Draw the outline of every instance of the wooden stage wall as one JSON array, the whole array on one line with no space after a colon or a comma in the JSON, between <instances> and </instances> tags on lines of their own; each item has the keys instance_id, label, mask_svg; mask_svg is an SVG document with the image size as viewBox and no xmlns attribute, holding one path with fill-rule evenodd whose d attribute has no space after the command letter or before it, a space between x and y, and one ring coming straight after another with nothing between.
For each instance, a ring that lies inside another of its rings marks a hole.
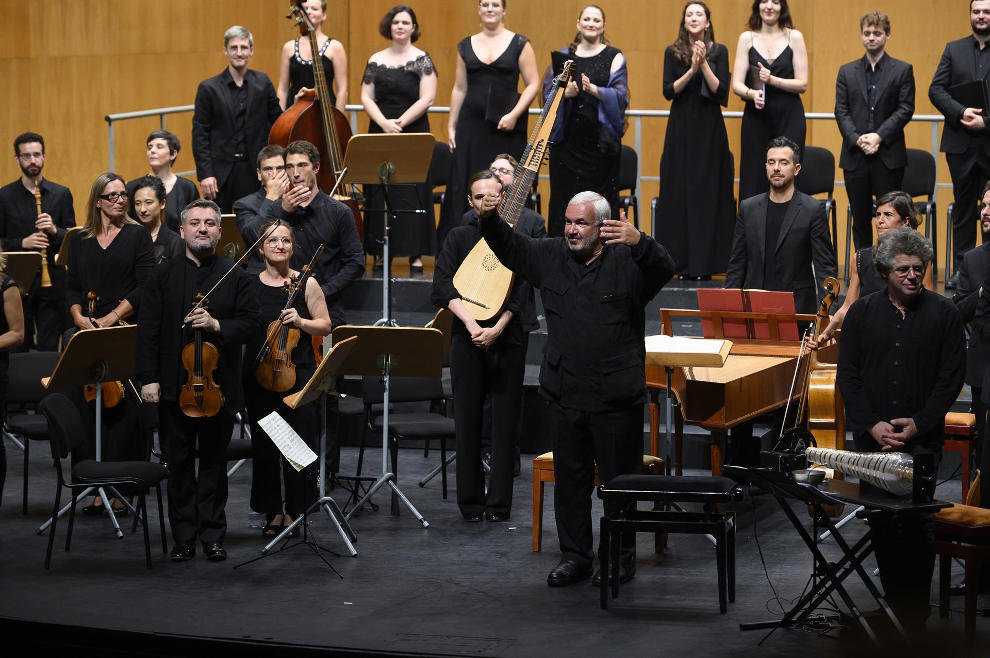
<instances>
[{"instance_id":1,"label":"wooden stage wall","mask_svg":"<svg viewBox=\"0 0 990 658\"><path fill-rule=\"evenodd\" d=\"M29 129L43 134L47 142L47 176L71 187L80 219L92 180L108 166L106 114L193 103L197 82L223 70L222 33L231 24L243 24L255 33L255 54L250 66L266 71L276 84L279 45L294 36L283 0L69 0L0 0L0 75L8 96L0 107L1 145L9 155L14 136ZM834 81L839 65L863 55L857 20L865 11L886 10L893 21L889 53L914 65L917 87L916 114L934 114L926 92L945 42L969 34L968 3L961 0L833 1L791 0L791 13L810 48L810 87L803 97L808 112L832 112L834 101ZM628 56L632 109L668 109L660 90L664 47L675 38L683 4L677 0L604 0L609 38ZM423 34L417 45L431 53L441 78L436 105L448 105L458 39L479 29L474 0L419 0L413 3ZM377 32L377 23L394 2L381 0L329 1L327 32L342 41L349 55L350 103L358 103L360 79L368 56L388 44ZM507 26L531 38L542 70L548 63L548 50L566 45L574 34L574 22L582 4L574 2L514 0L508 4ZM159 125L156 117L119 123L116 130L116 170L127 179L146 173L144 138ZM742 0L710 0L717 41L729 45L730 59L749 12L749 3ZM644 175L657 176L666 120L646 119L643 124L641 159ZM180 137L183 147L177 164L178 170L193 170L190 133L191 113L169 117L167 127ZM840 137L834 121L808 121L808 143L838 152ZM907 128L908 147L931 149L931 125L917 122ZM13 157L0 158L0 182L12 181L19 173ZM645 182L640 205L645 219L659 185ZM939 193L939 225L944 233L945 211L951 198L950 188ZM738 154L739 119L726 120L732 148ZM435 137L446 139L446 115L431 116ZM846 199L839 186L840 224L844 225ZM939 182L949 181L944 158L939 159ZM728 109L742 110L742 103L733 95ZM624 142L634 144L631 124Z\"/></svg>"}]
</instances>

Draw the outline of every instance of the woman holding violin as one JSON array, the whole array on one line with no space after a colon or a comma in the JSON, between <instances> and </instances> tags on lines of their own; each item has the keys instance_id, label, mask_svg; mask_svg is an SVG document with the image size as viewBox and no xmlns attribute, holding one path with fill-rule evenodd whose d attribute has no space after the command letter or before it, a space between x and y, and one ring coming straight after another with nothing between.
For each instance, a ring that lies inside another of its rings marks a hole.
<instances>
[{"instance_id":1,"label":"woman holding violin","mask_svg":"<svg viewBox=\"0 0 990 658\"><path fill-rule=\"evenodd\" d=\"M327 16L326 12L327 4L326 0L305 0L301 5L315 29L319 51L318 55L326 73L327 80L333 82L330 92L332 96L331 104L344 113L348 94L347 63L346 53L341 42L323 33L322 26ZM284 44L280 56L279 80L276 92L282 109L286 109L294 103L297 95L304 89L313 89L315 85L314 74L312 69L314 57L308 39L297 38Z\"/></svg>"},{"instance_id":2,"label":"woman holding violin","mask_svg":"<svg viewBox=\"0 0 990 658\"><path fill-rule=\"evenodd\" d=\"M243 344L261 329L253 279L235 263L216 253L220 237L220 208L213 201L202 199L190 203L180 214L180 236L184 243L184 257L169 260L153 270L144 288L139 319L136 372L142 384L141 397L147 403L159 403L159 436L170 473L168 481L169 515L174 543L169 559L182 562L194 557L196 540L202 543L205 557L212 562L227 559L223 544L226 528L225 508L227 497L226 452L234 425L234 411L242 407L241 358Z\"/></svg>"},{"instance_id":3,"label":"woman holding violin","mask_svg":"<svg viewBox=\"0 0 990 658\"><path fill-rule=\"evenodd\" d=\"M274 444L257 422L275 410L315 451L318 431L318 413L313 403L292 410L281 401L285 396L301 389L315 371L316 361L311 336L327 336L331 330L331 321L323 293L315 278L291 269L289 265L294 249L293 229L283 220L274 220L261 229L261 235L269 234L259 250L266 266L254 281L254 293L261 310L262 328L251 336L247 343L243 380L254 454L250 505L254 511L265 514L264 536L270 538L277 535L305 510L306 504L315 501L316 491L310 470L296 471L281 456Z\"/></svg>"},{"instance_id":4,"label":"woman holding violin","mask_svg":"<svg viewBox=\"0 0 990 658\"><path fill-rule=\"evenodd\" d=\"M66 301L74 325L66 334L65 341L78 331L114 326L131 317L137 309L143 283L154 265L152 241L147 231L136 221L128 217L129 199L123 179L116 174L108 172L101 175L94 181L87 204L87 217L82 231L70 236L66 280ZM148 446L137 438L141 435L138 402L134 395L126 395L127 384L112 383L114 388L125 393L123 403L104 410L103 461L144 459ZM89 438L74 455L75 459L93 458L95 454L95 439L92 422L85 422ZM90 506L83 507L86 513L103 513L102 502L97 497ZM80 398L76 400L84 418L91 418L92 408ZM115 512L124 513L126 507L114 503Z\"/></svg>"}]
</instances>

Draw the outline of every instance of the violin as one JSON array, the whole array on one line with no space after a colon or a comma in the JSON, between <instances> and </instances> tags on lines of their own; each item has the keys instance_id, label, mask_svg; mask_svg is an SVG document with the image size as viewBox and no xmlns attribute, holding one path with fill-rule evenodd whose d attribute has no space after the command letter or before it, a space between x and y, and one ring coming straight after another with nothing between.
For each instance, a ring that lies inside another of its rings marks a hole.
<instances>
[{"instance_id":1,"label":"violin","mask_svg":"<svg viewBox=\"0 0 990 658\"><path fill-rule=\"evenodd\" d=\"M215 345L202 339L202 329L194 328L194 341L184 346L181 355L182 365L187 374L187 379L180 389L179 398L180 409L186 416L194 418L211 417L217 415L224 403L223 393L212 377L218 365L219 353ZM206 307L206 297L201 293L197 293L193 310Z\"/></svg>"},{"instance_id":2,"label":"violin","mask_svg":"<svg viewBox=\"0 0 990 658\"><path fill-rule=\"evenodd\" d=\"M288 326L282 322L281 315L268 325L265 341L256 359L257 366L255 374L256 380L262 388L275 392L284 392L289 390L295 385L296 379L295 365L291 358L292 351L298 344L301 331L297 328ZM292 307L299 292L305 289L306 280L326 245L320 244L309 263L303 267L299 275L284 284L283 288L287 293L287 300L283 311Z\"/></svg>"},{"instance_id":3,"label":"violin","mask_svg":"<svg viewBox=\"0 0 990 658\"><path fill-rule=\"evenodd\" d=\"M104 408L112 408L118 405L124 396L124 388L122 382L118 381L107 381L98 383L102 391L102 401ZM96 328L95 313L95 305L98 298L93 290L87 293L87 305L88 317ZM84 387L84 398L87 402L91 402L95 400L97 396L96 384L86 384Z\"/></svg>"}]
</instances>

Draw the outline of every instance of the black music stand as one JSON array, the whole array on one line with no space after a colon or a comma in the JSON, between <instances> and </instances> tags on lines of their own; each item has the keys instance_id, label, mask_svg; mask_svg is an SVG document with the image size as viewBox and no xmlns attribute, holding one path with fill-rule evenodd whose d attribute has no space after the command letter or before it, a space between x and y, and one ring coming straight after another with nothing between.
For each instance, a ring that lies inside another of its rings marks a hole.
<instances>
[{"instance_id":1,"label":"black music stand","mask_svg":"<svg viewBox=\"0 0 990 658\"><path fill-rule=\"evenodd\" d=\"M346 516L348 519L368 501L375 492L387 484L393 491L393 513L397 513L396 497L406 505L423 527L428 528L429 524L398 487L395 474L388 470L389 462L388 440L389 436L390 377L398 376L440 377L442 368L443 335L440 330L429 328L407 328L387 326L341 326L333 331L334 344L355 336L359 339L340 369L340 374L383 377L384 384L382 431L382 473Z\"/></svg>"},{"instance_id":2,"label":"black music stand","mask_svg":"<svg viewBox=\"0 0 990 658\"><path fill-rule=\"evenodd\" d=\"M364 134L352 136L347 145L343 169L335 184L334 191L344 181L350 184L378 184L382 186L385 205L383 236L383 315L374 326L397 326L391 315L390 286L390 228L398 212L416 212L416 210L397 210L393 208L389 194L389 185L422 183L427 181L435 140L430 133L409 133L405 134Z\"/></svg>"},{"instance_id":3,"label":"black music stand","mask_svg":"<svg viewBox=\"0 0 990 658\"><path fill-rule=\"evenodd\" d=\"M72 336L61 355L51 376L42 379L42 383L48 390L62 390L81 387L87 384L96 384L95 415L95 460L102 461L102 410L103 406L101 382L127 379L134 373L135 361L136 325L118 326L79 331ZM102 486L98 491L118 538L122 538L123 534L115 516L110 510L110 500ZM88 487L58 512L59 518L76 502L88 495L94 488ZM53 521L49 519L35 531L41 535ZM116 497L125 500L117 491L111 489Z\"/></svg>"},{"instance_id":4,"label":"black music stand","mask_svg":"<svg viewBox=\"0 0 990 658\"><path fill-rule=\"evenodd\" d=\"M22 295L28 294L41 266L41 253L37 251L12 251L3 253L7 261L3 271L17 283Z\"/></svg>"},{"instance_id":5,"label":"black music stand","mask_svg":"<svg viewBox=\"0 0 990 658\"><path fill-rule=\"evenodd\" d=\"M863 562L873 551L871 528L852 546L841 536L836 525L831 519L826 508L847 502L864 506L868 510L878 510L896 514L913 514L932 513L951 505L943 502L915 503L910 497L902 498L847 482L832 480L821 490L809 484L798 483L783 473L767 469L758 469L727 465L723 467L723 474L739 482L757 486L773 496L814 557L816 574L822 575L780 620L740 624L740 630L771 629L759 643L766 640L777 628L793 626L805 620L833 591L837 592L872 642L879 647L879 641L874 631L841 582L855 572L899 634L905 636L903 627L884 597L863 567ZM844 556L836 562L830 562L821 552L813 535L809 533L788 503L788 498L800 500L807 505L816 523L828 528Z\"/></svg>"},{"instance_id":6,"label":"black music stand","mask_svg":"<svg viewBox=\"0 0 990 658\"><path fill-rule=\"evenodd\" d=\"M54 264L61 267L68 269L68 258L70 249L71 237L74 233L82 231L84 227L75 226L66 230L59 250L54 259Z\"/></svg>"}]
</instances>

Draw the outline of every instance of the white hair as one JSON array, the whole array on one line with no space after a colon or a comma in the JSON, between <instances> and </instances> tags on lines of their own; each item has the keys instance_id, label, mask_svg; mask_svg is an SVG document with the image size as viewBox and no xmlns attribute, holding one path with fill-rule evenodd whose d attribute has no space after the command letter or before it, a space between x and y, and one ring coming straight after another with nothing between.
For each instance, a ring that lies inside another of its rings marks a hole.
<instances>
[{"instance_id":1,"label":"white hair","mask_svg":"<svg viewBox=\"0 0 990 658\"><path fill-rule=\"evenodd\" d=\"M597 225L601 226L605 220L610 218L611 214L611 207L608 201L601 195L592 191L584 191L578 193L569 200L568 205L591 205L593 212L593 217Z\"/></svg>"}]
</instances>

